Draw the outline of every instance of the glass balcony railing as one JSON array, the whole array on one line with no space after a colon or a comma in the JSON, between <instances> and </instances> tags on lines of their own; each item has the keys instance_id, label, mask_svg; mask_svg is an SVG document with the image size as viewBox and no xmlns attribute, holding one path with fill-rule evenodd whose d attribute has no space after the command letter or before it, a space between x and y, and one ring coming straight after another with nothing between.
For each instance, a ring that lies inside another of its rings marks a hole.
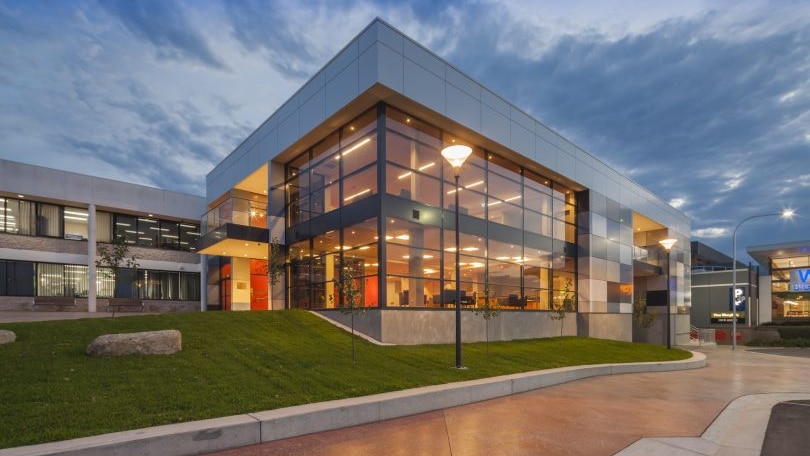
<instances>
[{"instance_id":1,"label":"glass balcony railing","mask_svg":"<svg viewBox=\"0 0 810 456\"><path fill-rule=\"evenodd\" d=\"M203 235L229 223L260 228L267 228L267 201L253 200L246 198L231 197L223 201L204 215L201 221L201 227Z\"/></svg>"},{"instance_id":2,"label":"glass balcony railing","mask_svg":"<svg viewBox=\"0 0 810 456\"><path fill-rule=\"evenodd\" d=\"M654 248L635 246L633 248L633 260L638 261L655 266L664 267L666 262L666 258L663 248Z\"/></svg>"},{"instance_id":3,"label":"glass balcony railing","mask_svg":"<svg viewBox=\"0 0 810 456\"><path fill-rule=\"evenodd\" d=\"M633 246L633 259L638 261L647 262L649 256L649 252L646 248L637 246Z\"/></svg>"}]
</instances>

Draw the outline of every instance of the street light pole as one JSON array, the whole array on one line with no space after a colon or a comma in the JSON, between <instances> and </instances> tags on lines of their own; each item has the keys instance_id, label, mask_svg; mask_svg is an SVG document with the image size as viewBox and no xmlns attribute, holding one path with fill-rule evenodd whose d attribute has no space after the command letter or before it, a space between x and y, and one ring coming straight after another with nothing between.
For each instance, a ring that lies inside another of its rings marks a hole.
<instances>
[{"instance_id":1,"label":"street light pole","mask_svg":"<svg viewBox=\"0 0 810 456\"><path fill-rule=\"evenodd\" d=\"M455 278L456 276L455 294L455 367L459 369L463 369L462 358L461 335L460 270L460 229L459 206L459 193L460 189L459 182L461 167L473 151L469 146L461 145L451 145L442 149L441 154L452 166L455 183Z\"/></svg>"},{"instance_id":2,"label":"street light pole","mask_svg":"<svg viewBox=\"0 0 810 456\"><path fill-rule=\"evenodd\" d=\"M659 243L665 248L667 255L666 269L667 285L666 289L667 299L667 313L666 311L667 319L666 331L667 343L667 348L671 350L671 300L670 296L671 292L670 286L671 274L670 267L671 269L671 249L678 240L670 238L668 239L660 240Z\"/></svg>"},{"instance_id":3,"label":"street light pole","mask_svg":"<svg viewBox=\"0 0 810 456\"><path fill-rule=\"evenodd\" d=\"M736 226L733 232L732 241L732 285L731 296L732 318L732 350L736 350L737 314L736 277L737 264L736 255L736 234L741 225L746 222L753 219L777 216L787 219L791 218L794 214L794 210L787 209L780 213L763 214L750 216L740 221Z\"/></svg>"}]
</instances>

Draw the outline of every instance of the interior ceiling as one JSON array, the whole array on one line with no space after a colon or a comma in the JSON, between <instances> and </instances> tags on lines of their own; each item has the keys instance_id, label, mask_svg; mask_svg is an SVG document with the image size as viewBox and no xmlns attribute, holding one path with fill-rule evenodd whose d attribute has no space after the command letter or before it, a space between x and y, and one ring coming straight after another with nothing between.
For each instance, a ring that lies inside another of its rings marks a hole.
<instances>
[{"instance_id":1,"label":"interior ceiling","mask_svg":"<svg viewBox=\"0 0 810 456\"><path fill-rule=\"evenodd\" d=\"M235 239L225 239L197 252L197 253L209 255L235 257L240 257L266 260L268 257L269 247L268 243L246 241Z\"/></svg>"},{"instance_id":2,"label":"interior ceiling","mask_svg":"<svg viewBox=\"0 0 810 456\"><path fill-rule=\"evenodd\" d=\"M265 163L243 180L236 185L235 188L241 190L259 194L267 194L268 184L267 175L268 177L268 165Z\"/></svg>"},{"instance_id":3,"label":"interior ceiling","mask_svg":"<svg viewBox=\"0 0 810 456\"><path fill-rule=\"evenodd\" d=\"M634 211L633 216L633 232L643 232L664 229L664 226Z\"/></svg>"}]
</instances>

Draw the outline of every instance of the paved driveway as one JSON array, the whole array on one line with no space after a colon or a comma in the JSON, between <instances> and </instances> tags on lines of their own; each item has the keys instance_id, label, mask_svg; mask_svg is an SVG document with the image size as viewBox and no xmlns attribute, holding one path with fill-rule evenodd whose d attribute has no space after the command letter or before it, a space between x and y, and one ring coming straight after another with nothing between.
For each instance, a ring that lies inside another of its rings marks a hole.
<instances>
[{"instance_id":1,"label":"paved driveway","mask_svg":"<svg viewBox=\"0 0 810 456\"><path fill-rule=\"evenodd\" d=\"M482 455L611 455L642 437L683 436L699 436L731 400L743 395L770 392L810 392L807 376L810 371L810 360L805 356L780 356L743 350L733 352L727 347L701 349L708 357L708 368L694 370L662 373L628 374L588 379L526 393L408 417L215 453L219 456L298 455Z\"/></svg>"}]
</instances>

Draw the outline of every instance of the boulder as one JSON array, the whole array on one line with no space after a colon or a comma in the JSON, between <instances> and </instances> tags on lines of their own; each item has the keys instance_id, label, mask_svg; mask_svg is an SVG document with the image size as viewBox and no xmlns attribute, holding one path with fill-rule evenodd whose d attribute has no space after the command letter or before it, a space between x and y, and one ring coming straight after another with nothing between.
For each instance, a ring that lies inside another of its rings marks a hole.
<instances>
[{"instance_id":1,"label":"boulder","mask_svg":"<svg viewBox=\"0 0 810 456\"><path fill-rule=\"evenodd\" d=\"M160 354L164 355L171 354L181 351L181 333L175 329L134 333L100 335L87 348L86 353L91 356L114 356Z\"/></svg>"},{"instance_id":2,"label":"boulder","mask_svg":"<svg viewBox=\"0 0 810 456\"><path fill-rule=\"evenodd\" d=\"M16 338L16 334L14 332L7 330L0 330L0 345L15 342Z\"/></svg>"}]
</instances>

